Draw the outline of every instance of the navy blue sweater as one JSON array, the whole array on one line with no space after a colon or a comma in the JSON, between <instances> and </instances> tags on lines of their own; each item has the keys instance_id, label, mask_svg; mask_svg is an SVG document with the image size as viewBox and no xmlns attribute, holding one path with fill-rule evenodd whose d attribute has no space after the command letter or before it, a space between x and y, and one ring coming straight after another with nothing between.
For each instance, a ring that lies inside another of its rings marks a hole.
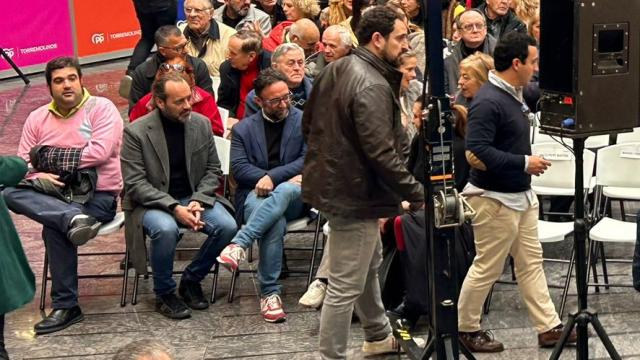
<instances>
[{"instance_id":1,"label":"navy blue sweater","mask_svg":"<svg viewBox=\"0 0 640 360\"><path fill-rule=\"evenodd\" d=\"M531 147L529 139L529 124L527 116L522 112L522 104L506 91L492 84L488 81L476 94L470 106L466 139L466 149L471 152L486 165L487 171L472 168L469 181L474 185L482 189L507 193L521 192L530 189L531 176L525 172L525 155L531 155Z\"/></svg>"}]
</instances>

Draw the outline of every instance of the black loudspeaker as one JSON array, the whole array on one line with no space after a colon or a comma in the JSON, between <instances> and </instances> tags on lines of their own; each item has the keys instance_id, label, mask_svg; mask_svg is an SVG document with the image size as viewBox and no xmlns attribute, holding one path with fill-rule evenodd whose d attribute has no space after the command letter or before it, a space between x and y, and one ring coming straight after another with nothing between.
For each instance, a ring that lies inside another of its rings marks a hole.
<instances>
[{"instance_id":1,"label":"black loudspeaker","mask_svg":"<svg viewBox=\"0 0 640 360\"><path fill-rule=\"evenodd\" d=\"M540 127L543 132L570 137L578 137L627 131L637 126L640 113L640 1L636 0L541 0L540 72L540 108L542 112Z\"/></svg>"}]
</instances>

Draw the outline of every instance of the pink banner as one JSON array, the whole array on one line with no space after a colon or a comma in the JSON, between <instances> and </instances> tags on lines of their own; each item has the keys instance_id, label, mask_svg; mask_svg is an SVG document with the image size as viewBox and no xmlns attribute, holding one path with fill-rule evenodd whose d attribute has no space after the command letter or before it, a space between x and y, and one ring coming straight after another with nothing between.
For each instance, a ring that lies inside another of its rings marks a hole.
<instances>
[{"instance_id":1,"label":"pink banner","mask_svg":"<svg viewBox=\"0 0 640 360\"><path fill-rule=\"evenodd\" d=\"M0 45L16 64L21 67L45 63L58 56L66 55L70 56L74 54L68 0L36 0L24 1L2 0L2 21L0 21ZM10 69L10 65L0 56L0 70Z\"/></svg>"}]
</instances>

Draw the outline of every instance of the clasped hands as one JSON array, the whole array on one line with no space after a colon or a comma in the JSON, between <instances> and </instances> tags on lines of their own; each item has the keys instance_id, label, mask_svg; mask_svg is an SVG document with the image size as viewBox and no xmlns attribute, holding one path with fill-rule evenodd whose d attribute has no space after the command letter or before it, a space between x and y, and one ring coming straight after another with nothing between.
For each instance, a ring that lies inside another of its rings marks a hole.
<instances>
[{"instance_id":1,"label":"clasped hands","mask_svg":"<svg viewBox=\"0 0 640 360\"><path fill-rule=\"evenodd\" d=\"M204 227L205 223L201 219L201 215L204 209L198 201L191 201L187 206L177 205L173 210L174 216L179 222L193 231L200 231Z\"/></svg>"}]
</instances>

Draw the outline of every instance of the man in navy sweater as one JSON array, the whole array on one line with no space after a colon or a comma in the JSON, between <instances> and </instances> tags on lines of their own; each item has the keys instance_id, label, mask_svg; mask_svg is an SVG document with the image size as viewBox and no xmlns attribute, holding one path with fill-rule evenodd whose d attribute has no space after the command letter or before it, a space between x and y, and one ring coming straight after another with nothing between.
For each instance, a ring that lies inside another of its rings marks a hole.
<instances>
[{"instance_id":1,"label":"man in navy sweater","mask_svg":"<svg viewBox=\"0 0 640 360\"><path fill-rule=\"evenodd\" d=\"M550 297L542 264L542 249L537 237L538 201L530 186L532 175L541 175L552 164L541 157L530 155L528 109L523 99L522 90L538 67L538 55L535 40L524 34L513 32L504 36L497 45L494 52L495 71L490 72L488 81L478 92L470 105L466 144L466 157L472 168L469 181L463 192L474 195L469 198L469 203L478 212L473 224L477 254L462 286L458 306L458 326L461 340L473 352L498 352L504 350L503 344L495 340L479 327L483 303L493 284L501 275L506 257L510 254L514 258L516 276L519 288L531 319L538 333L539 346L553 346L561 338L562 324ZM575 331L568 341L575 342Z\"/></svg>"}]
</instances>

